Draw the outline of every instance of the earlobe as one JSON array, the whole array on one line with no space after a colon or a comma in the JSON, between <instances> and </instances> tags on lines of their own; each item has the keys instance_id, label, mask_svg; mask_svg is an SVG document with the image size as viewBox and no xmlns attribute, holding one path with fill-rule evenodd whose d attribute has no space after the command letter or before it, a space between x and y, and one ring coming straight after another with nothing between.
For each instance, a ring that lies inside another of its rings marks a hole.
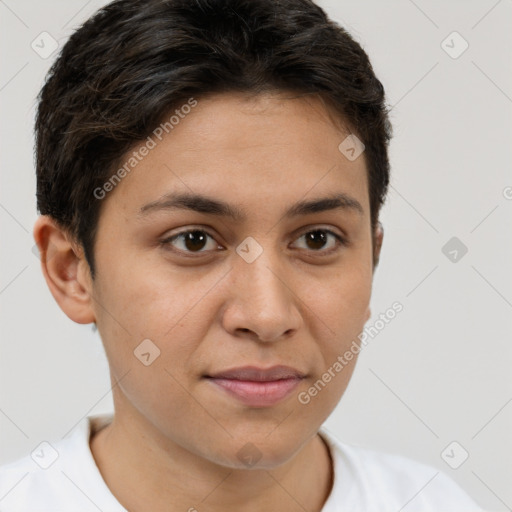
<instances>
[{"instance_id":1,"label":"earlobe","mask_svg":"<svg viewBox=\"0 0 512 512\"><path fill-rule=\"evenodd\" d=\"M64 230L51 218L47 216L40 216L34 225L33 235L39 250L43 274L51 293L62 310L71 320L83 324L95 322L95 317L92 305L92 282L87 262L81 250L71 238L69 234Z\"/></svg>"},{"instance_id":2,"label":"earlobe","mask_svg":"<svg viewBox=\"0 0 512 512\"><path fill-rule=\"evenodd\" d=\"M384 231L383 226L379 221L373 235L373 265L374 269L378 264L380 257L381 250L383 242Z\"/></svg>"}]
</instances>

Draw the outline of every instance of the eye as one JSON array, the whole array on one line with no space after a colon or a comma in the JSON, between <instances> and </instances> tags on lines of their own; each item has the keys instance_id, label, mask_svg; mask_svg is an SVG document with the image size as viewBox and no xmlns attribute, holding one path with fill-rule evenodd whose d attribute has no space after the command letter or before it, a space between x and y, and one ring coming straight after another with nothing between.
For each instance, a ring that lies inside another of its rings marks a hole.
<instances>
[{"instance_id":1,"label":"eye","mask_svg":"<svg viewBox=\"0 0 512 512\"><path fill-rule=\"evenodd\" d=\"M214 241L213 237L203 230L198 229L189 230L183 231L165 239L160 242L165 247L171 246L171 249L175 249L179 252L192 254L195 253L208 252L208 250L214 250L220 246ZM208 249L208 239L213 241Z\"/></svg>"},{"instance_id":2,"label":"eye","mask_svg":"<svg viewBox=\"0 0 512 512\"><path fill-rule=\"evenodd\" d=\"M161 241L160 244L165 247L188 256L213 251L218 248L222 248L209 233L202 229L190 229L175 234ZM346 241L338 234L330 230L322 228L317 228L303 233L297 240L304 239L304 245L299 249L304 249L324 255L328 255L338 250L342 245L346 245Z\"/></svg>"},{"instance_id":3,"label":"eye","mask_svg":"<svg viewBox=\"0 0 512 512\"><path fill-rule=\"evenodd\" d=\"M318 228L319 229L309 230L301 235L298 240L304 239L305 247L300 247L315 252L321 252L323 256L329 254L339 249L341 245L346 245L346 240L338 234L328 229ZM329 239L331 242L329 245ZM325 249L326 245L328 249Z\"/></svg>"}]
</instances>

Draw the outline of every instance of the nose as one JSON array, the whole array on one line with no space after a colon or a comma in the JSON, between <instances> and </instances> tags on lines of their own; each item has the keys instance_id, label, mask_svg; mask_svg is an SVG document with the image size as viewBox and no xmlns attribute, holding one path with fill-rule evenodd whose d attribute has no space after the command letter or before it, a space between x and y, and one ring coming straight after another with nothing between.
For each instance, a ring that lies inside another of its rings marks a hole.
<instances>
[{"instance_id":1,"label":"nose","mask_svg":"<svg viewBox=\"0 0 512 512\"><path fill-rule=\"evenodd\" d=\"M262 342L271 342L289 337L299 330L303 320L300 311L301 302L297 288L297 284L291 277L291 272L285 272L268 258L263 256L264 252L261 256L251 263L241 260L236 261L231 271L231 278L228 289L229 295L222 313L222 323L225 330L236 337L246 337Z\"/></svg>"}]
</instances>

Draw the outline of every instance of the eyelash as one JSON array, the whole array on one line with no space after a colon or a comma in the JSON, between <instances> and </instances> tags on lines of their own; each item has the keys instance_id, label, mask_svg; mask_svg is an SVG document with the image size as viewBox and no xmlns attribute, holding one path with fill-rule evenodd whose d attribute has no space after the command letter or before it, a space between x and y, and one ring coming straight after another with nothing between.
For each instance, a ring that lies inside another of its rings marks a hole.
<instances>
[{"instance_id":1,"label":"eyelash","mask_svg":"<svg viewBox=\"0 0 512 512\"><path fill-rule=\"evenodd\" d=\"M196 232L203 233L214 240L214 237L204 229L197 228L189 229L177 233L160 241L160 245L167 249L185 256L186 257L196 258L209 251L202 250L197 252L185 251L180 249L176 249L172 247L171 243L177 239L189 233ZM336 246L328 250L314 250L302 249L315 254L321 257L324 256L328 256L335 252L339 251L344 246L348 245L347 241L340 235L326 228L322 228L318 227L318 228L309 229L301 233L297 240L308 234L313 232L320 231L332 236L336 239Z\"/></svg>"}]
</instances>

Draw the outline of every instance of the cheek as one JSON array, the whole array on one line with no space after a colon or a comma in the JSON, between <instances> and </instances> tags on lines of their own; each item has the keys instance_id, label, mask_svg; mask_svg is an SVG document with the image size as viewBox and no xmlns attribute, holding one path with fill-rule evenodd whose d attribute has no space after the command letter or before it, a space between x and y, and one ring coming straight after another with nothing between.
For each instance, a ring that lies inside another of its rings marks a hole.
<instances>
[{"instance_id":1,"label":"cheek","mask_svg":"<svg viewBox=\"0 0 512 512\"><path fill-rule=\"evenodd\" d=\"M180 320L182 316L180 306L176 306L177 311L171 313L172 305L156 297L151 303L131 301L141 307L126 307L125 311L120 312L122 320L129 332L110 319L106 324L107 335L101 332L112 376L117 380L121 379L118 388L113 389L117 393L116 407L134 408L162 431L170 436L174 430L182 432L184 437L188 429L187 422L192 418L206 422L208 418L203 409L190 397L197 375L195 368L196 353L203 335L202 326L205 320L192 312ZM135 335L136 331L144 334Z\"/></svg>"},{"instance_id":2,"label":"cheek","mask_svg":"<svg viewBox=\"0 0 512 512\"><path fill-rule=\"evenodd\" d=\"M322 295L322 302L317 305L324 324L329 325L329 329L322 328L322 335L316 338L322 361L321 367L310 387L305 390L304 401L309 403L304 407L311 407L322 421L326 419L336 406L346 390L354 370L360 350L358 337L363 329L366 321L366 315L371 293L371 278L363 272L360 276L346 277L337 287L331 287L326 294Z\"/></svg>"},{"instance_id":3,"label":"cheek","mask_svg":"<svg viewBox=\"0 0 512 512\"><path fill-rule=\"evenodd\" d=\"M103 271L99 276L98 297L102 303L97 311L106 323L118 323L135 338L146 338L165 339L171 335L175 329L186 323L190 326L188 319L189 314L201 300L205 293L214 283L215 277L204 271L202 278L199 271L194 274L188 269L173 266L163 258L155 258L154 252L135 251L132 246L126 250L127 256L120 257L116 265L115 255L106 254L102 262L104 267L98 267Z\"/></svg>"},{"instance_id":4,"label":"cheek","mask_svg":"<svg viewBox=\"0 0 512 512\"><path fill-rule=\"evenodd\" d=\"M344 346L351 343L353 339L357 339L366 322L372 287L372 273L365 266L351 266L350 271L340 271L338 275L331 277L328 285L322 288L322 292L308 292L308 302L318 318L316 324L323 329L317 333L317 339L323 340L326 350L331 356L344 350Z\"/></svg>"},{"instance_id":5,"label":"cheek","mask_svg":"<svg viewBox=\"0 0 512 512\"><path fill-rule=\"evenodd\" d=\"M142 407L160 409L172 403L168 412L180 410L180 386L189 389L197 373L197 353L215 317L215 308L210 297L205 296L205 291L212 289L222 274L218 275L214 272L199 274L192 278L189 270L173 268L168 264L154 262L140 254L130 262L127 257L119 260L123 262L114 266L114 259L105 258L99 272L96 290L97 299L98 326L112 371L117 379L129 372L121 387L127 395ZM183 402L190 401L188 396L183 396ZM165 392L172 388L174 393Z\"/></svg>"}]
</instances>

